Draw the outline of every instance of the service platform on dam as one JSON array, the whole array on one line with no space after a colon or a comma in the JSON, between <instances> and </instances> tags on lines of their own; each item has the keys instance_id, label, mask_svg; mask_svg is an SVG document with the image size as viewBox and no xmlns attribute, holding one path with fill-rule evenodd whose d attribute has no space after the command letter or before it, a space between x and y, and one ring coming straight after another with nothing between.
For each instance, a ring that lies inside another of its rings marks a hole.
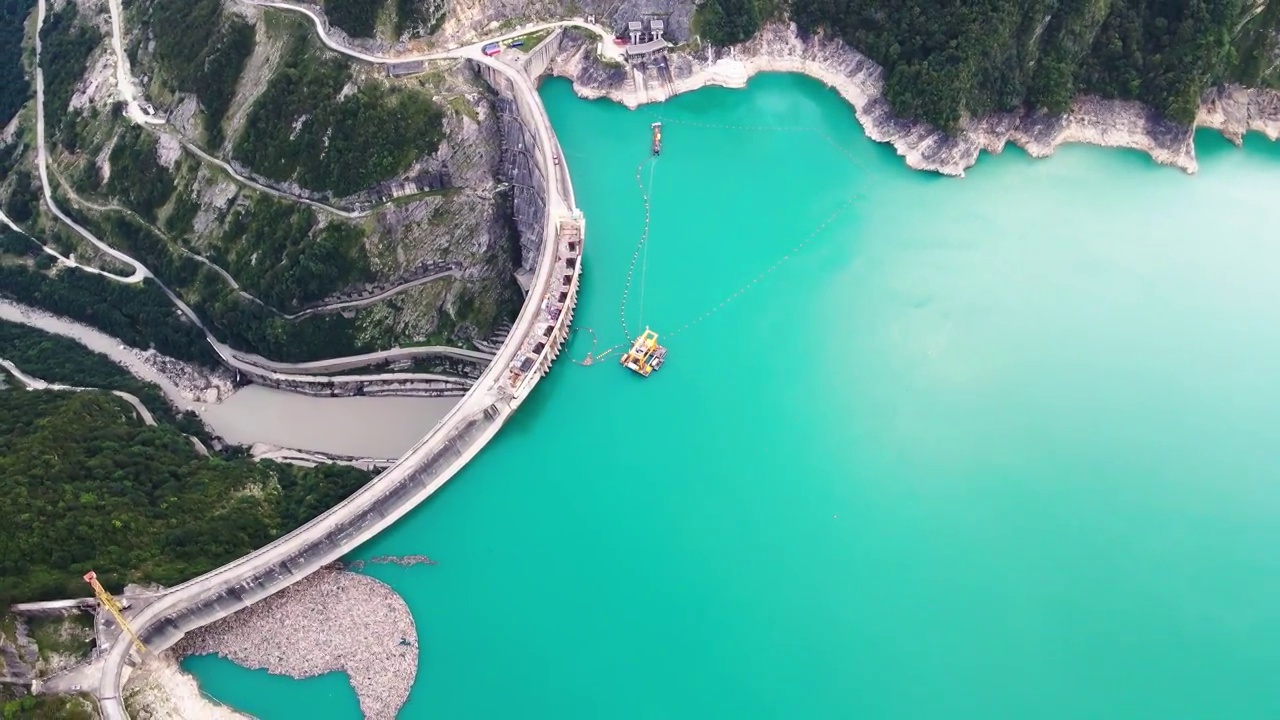
<instances>
[{"instance_id":1,"label":"service platform on dam","mask_svg":"<svg viewBox=\"0 0 1280 720\"><path fill-rule=\"evenodd\" d=\"M541 301L534 327L509 366L506 381L506 389L516 395L528 377L545 374L567 337L577 294L584 225L584 220L579 212L571 216L558 220L556 228L556 253L547 290Z\"/></svg>"}]
</instances>

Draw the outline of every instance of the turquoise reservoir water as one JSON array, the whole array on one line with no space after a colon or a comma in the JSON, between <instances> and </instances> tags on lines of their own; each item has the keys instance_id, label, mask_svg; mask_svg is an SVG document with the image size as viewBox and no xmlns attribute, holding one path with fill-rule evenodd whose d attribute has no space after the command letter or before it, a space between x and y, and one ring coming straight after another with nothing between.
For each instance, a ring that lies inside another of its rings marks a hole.
<instances>
[{"instance_id":1,"label":"turquoise reservoir water","mask_svg":"<svg viewBox=\"0 0 1280 720\"><path fill-rule=\"evenodd\" d=\"M402 593L414 611L424 652L405 718L1124 718L1275 718L1280 712L1280 374L1280 248L1274 230L1280 151L1252 138L1241 152L1210 133L1198 136L1202 173L1191 178L1132 152L1068 146L1046 161L1015 150L981 160L964 181L911 172L888 148L866 140L844 103L818 83L794 76L763 76L744 91L704 90L640 112L574 98L566 82L549 82L543 90L588 220L587 274L576 320L610 344L620 337L619 301L643 218L635 168L647 159L650 121L665 120L664 153L641 173L654 203L649 251L629 299L628 321L666 334L705 313L777 261L855 191L859 200L812 243L710 319L670 339L667 365L646 381L610 363L583 368L562 360L496 440L437 496L357 554L429 554L439 566L370 569ZM352 692L329 678L300 683L201 658L187 663L211 694L266 718L358 718ZM844 152L813 132L705 128L694 124L820 127Z\"/></svg>"}]
</instances>

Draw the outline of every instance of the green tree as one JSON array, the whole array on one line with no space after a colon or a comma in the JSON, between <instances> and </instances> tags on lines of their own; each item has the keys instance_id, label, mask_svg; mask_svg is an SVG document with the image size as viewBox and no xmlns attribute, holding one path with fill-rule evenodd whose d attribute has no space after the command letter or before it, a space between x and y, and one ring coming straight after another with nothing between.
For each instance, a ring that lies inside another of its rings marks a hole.
<instances>
[{"instance_id":1,"label":"green tree","mask_svg":"<svg viewBox=\"0 0 1280 720\"><path fill-rule=\"evenodd\" d=\"M965 117L1022 107L1062 112L1078 92L1143 101L1177 122L1191 123L1201 96L1211 84L1235 77L1264 77L1259 58L1276 47L1280 13L1269 4L1253 15L1240 0L1196 0L1174 3L1151 0L980 0L964 3L936 0L792 0L791 16L804 32L826 30L835 33L885 67L885 97L899 114L926 120L948 130L957 129ZM707 15L719 12L708 2Z\"/></svg>"},{"instance_id":2,"label":"green tree","mask_svg":"<svg viewBox=\"0 0 1280 720\"><path fill-rule=\"evenodd\" d=\"M94 569L111 589L139 580L174 585L255 549L308 520L350 494L368 480L369 474L343 465L316 469L201 456L178 428L166 422L148 428L126 402L106 392L0 392L0 490L6 498L0 512L0 604L81 594L83 573Z\"/></svg>"},{"instance_id":3,"label":"green tree","mask_svg":"<svg viewBox=\"0 0 1280 720\"><path fill-rule=\"evenodd\" d=\"M748 40L759 30L761 19L761 12L755 0L705 0L698 10L701 33L711 43L721 46L731 46Z\"/></svg>"}]
</instances>

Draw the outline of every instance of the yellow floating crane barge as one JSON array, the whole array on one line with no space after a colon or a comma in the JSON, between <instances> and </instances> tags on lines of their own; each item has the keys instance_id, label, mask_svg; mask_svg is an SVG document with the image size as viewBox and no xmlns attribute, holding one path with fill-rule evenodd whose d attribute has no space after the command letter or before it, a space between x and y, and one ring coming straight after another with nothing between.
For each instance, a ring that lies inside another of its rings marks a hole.
<instances>
[{"instance_id":1,"label":"yellow floating crane barge","mask_svg":"<svg viewBox=\"0 0 1280 720\"><path fill-rule=\"evenodd\" d=\"M653 371L661 367L666 353L666 348L657 344L657 334L647 328L643 334L636 339L630 349L621 358L622 365L645 377L650 376Z\"/></svg>"}]
</instances>

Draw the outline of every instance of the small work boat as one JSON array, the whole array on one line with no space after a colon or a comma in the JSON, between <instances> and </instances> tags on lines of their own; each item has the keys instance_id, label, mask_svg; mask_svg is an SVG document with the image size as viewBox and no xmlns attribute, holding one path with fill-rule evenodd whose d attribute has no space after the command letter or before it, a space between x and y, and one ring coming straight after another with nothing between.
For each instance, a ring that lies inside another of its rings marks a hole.
<instances>
[{"instance_id":1,"label":"small work boat","mask_svg":"<svg viewBox=\"0 0 1280 720\"><path fill-rule=\"evenodd\" d=\"M650 376L652 372L660 368L665 358L666 348L657 344L658 335L647 328L643 334L637 337L629 351L623 354L620 364L645 377Z\"/></svg>"}]
</instances>

